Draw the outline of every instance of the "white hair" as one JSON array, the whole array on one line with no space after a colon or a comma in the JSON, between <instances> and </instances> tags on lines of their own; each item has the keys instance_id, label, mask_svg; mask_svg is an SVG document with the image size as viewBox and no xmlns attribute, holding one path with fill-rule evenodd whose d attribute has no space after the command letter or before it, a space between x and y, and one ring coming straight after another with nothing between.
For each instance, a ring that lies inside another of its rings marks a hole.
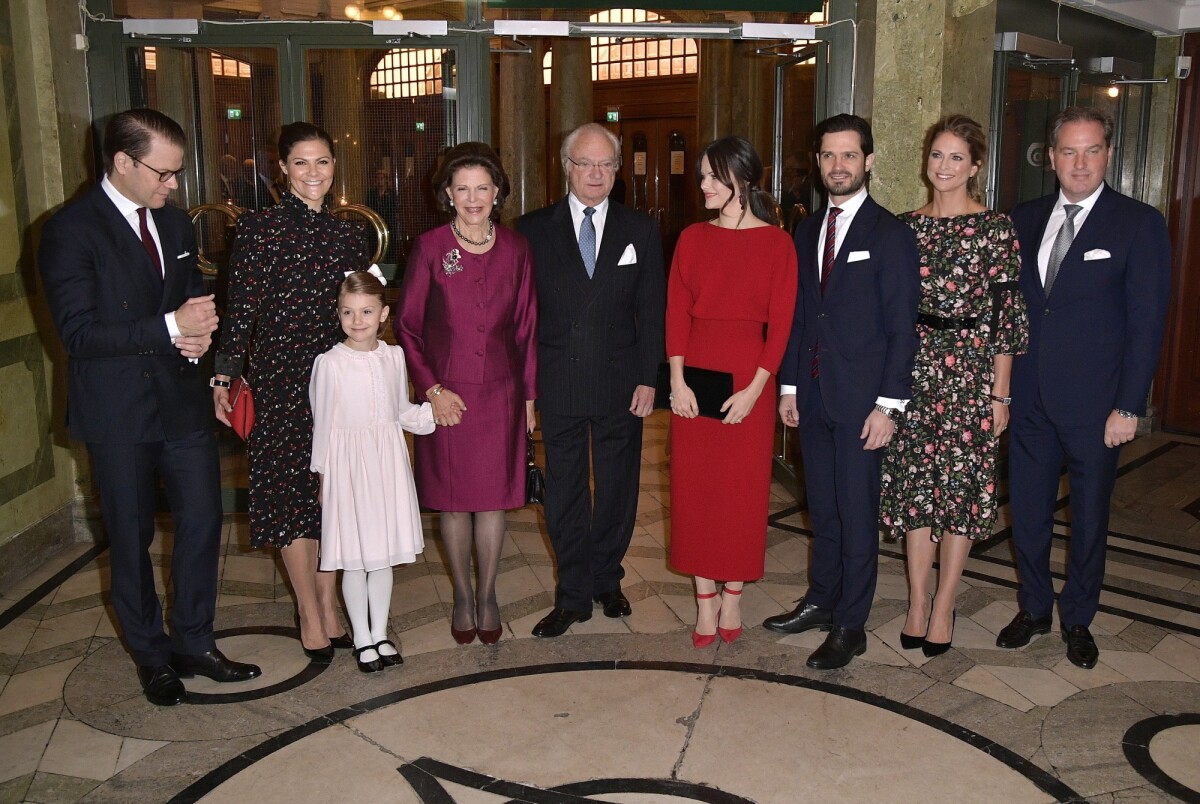
<instances>
[{"instance_id":1,"label":"white hair","mask_svg":"<svg viewBox=\"0 0 1200 804\"><path fill-rule=\"evenodd\" d=\"M595 123L588 123L578 127L572 131L564 138L560 151L560 157L563 167L567 168L569 157L575 143L579 136L586 134L602 135L608 140L612 147L615 157L616 166L620 167L622 163L621 143L617 136L602 125Z\"/></svg>"}]
</instances>

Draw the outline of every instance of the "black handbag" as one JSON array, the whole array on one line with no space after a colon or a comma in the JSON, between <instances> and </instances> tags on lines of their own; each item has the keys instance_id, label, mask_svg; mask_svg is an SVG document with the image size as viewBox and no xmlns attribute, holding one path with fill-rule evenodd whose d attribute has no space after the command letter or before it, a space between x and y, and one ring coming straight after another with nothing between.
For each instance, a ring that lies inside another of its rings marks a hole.
<instances>
[{"instance_id":1,"label":"black handbag","mask_svg":"<svg viewBox=\"0 0 1200 804\"><path fill-rule=\"evenodd\" d=\"M526 487L526 498L527 504L545 504L546 483L544 474L536 462L532 433L527 435L527 464Z\"/></svg>"}]
</instances>

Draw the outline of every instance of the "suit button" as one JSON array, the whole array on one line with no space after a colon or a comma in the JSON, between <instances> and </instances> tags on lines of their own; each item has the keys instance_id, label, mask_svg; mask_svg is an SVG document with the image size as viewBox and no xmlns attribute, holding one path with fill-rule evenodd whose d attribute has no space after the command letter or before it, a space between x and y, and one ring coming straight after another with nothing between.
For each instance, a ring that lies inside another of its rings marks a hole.
<instances>
[{"instance_id":1,"label":"suit button","mask_svg":"<svg viewBox=\"0 0 1200 804\"><path fill-rule=\"evenodd\" d=\"M149 379L151 376L151 372L147 371L145 371L141 374L144 378Z\"/></svg>"},{"instance_id":2,"label":"suit button","mask_svg":"<svg viewBox=\"0 0 1200 804\"><path fill-rule=\"evenodd\" d=\"M1043 312L1043 316L1048 316L1051 312L1050 308L1045 308Z\"/></svg>"},{"instance_id":3,"label":"suit button","mask_svg":"<svg viewBox=\"0 0 1200 804\"><path fill-rule=\"evenodd\" d=\"M828 315L823 313L819 313L817 317L819 318L817 319L823 319L828 318Z\"/></svg>"},{"instance_id":4,"label":"suit button","mask_svg":"<svg viewBox=\"0 0 1200 804\"><path fill-rule=\"evenodd\" d=\"M123 309L128 309L129 305L127 301L122 301L121 305Z\"/></svg>"}]
</instances>

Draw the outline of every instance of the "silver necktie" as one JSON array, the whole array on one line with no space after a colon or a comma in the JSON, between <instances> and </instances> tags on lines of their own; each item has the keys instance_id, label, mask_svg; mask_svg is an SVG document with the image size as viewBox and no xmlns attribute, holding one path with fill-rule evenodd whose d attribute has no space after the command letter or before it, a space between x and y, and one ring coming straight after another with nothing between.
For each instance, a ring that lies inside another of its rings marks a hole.
<instances>
[{"instance_id":1,"label":"silver necktie","mask_svg":"<svg viewBox=\"0 0 1200 804\"><path fill-rule=\"evenodd\" d=\"M1067 204L1063 206L1066 218L1053 243L1048 259L1044 285L1045 295L1049 295L1062 263L1075 237L1074 217L1083 208L1079 205Z\"/></svg>"}]
</instances>

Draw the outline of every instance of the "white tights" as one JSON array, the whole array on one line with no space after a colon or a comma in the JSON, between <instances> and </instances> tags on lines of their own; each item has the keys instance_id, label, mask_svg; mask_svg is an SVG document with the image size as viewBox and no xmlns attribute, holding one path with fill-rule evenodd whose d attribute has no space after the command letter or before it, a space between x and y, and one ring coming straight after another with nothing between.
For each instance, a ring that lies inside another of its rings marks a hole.
<instances>
[{"instance_id":1,"label":"white tights","mask_svg":"<svg viewBox=\"0 0 1200 804\"><path fill-rule=\"evenodd\" d=\"M356 649L367 647L357 658L364 663L374 661L380 655L396 655L397 651L390 645L380 643L387 639L388 620L393 582L393 572L391 567L371 571L359 570L343 570L342 589Z\"/></svg>"}]
</instances>

